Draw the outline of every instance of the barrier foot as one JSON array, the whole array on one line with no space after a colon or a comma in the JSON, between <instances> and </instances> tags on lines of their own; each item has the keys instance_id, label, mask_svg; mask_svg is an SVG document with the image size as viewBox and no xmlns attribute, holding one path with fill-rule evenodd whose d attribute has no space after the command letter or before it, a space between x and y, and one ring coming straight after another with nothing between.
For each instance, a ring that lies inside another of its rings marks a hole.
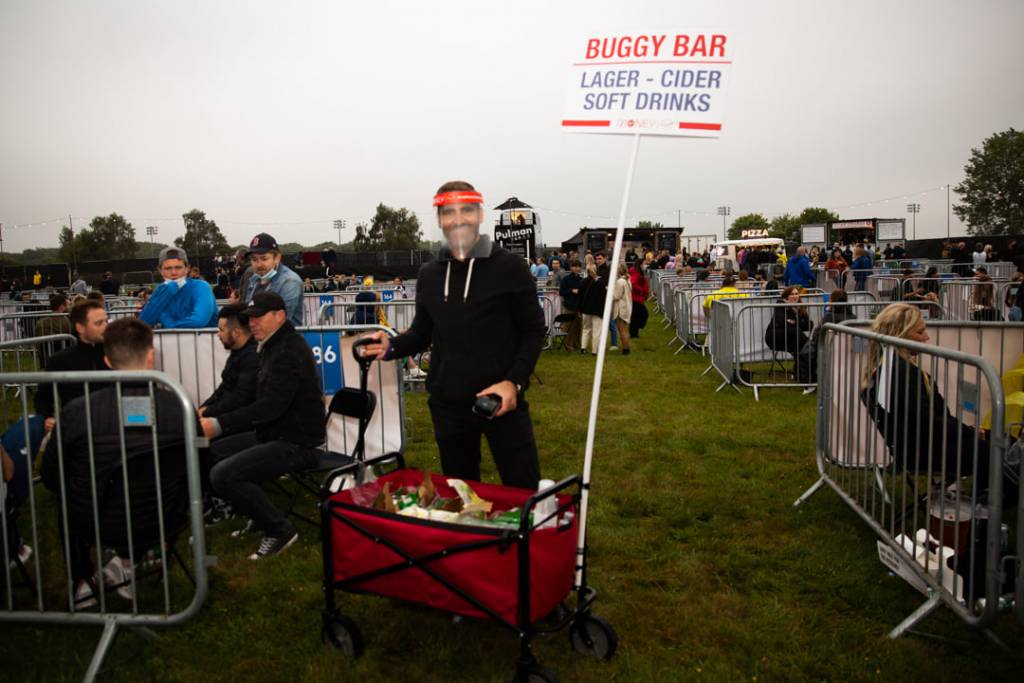
<instances>
[{"instance_id":1,"label":"barrier foot","mask_svg":"<svg viewBox=\"0 0 1024 683\"><path fill-rule=\"evenodd\" d=\"M982 630L983 635L992 643L997 647L1006 653L1010 653L1010 650L1003 640L998 637L991 629L986 628Z\"/></svg>"},{"instance_id":2,"label":"barrier foot","mask_svg":"<svg viewBox=\"0 0 1024 683\"><path fill-rule=\"evenodd\" d=\"M669 346L672 346L678 338L676 336L669 340L669 342L665 345Z\"/></svg>"},{"instance_id":3,"label":"barrier foot","mask_svg":"<svg viewBox=\"0 0 1024 683\"><path fill-rule=\"evenodd\" d=\"M706 375L712 370L714 366L713 365L709 365L701 374L702 377Z\"/></svg>"},{"instance_id":4,"label":"barrier foot","mask_svg":"<svg viewBox=\"0 0 1024 683\"><path fill-rule=\"evenodd\" d=\"M759 401L759 392L758 387L759 386L755 385L751 388L753 389L753 394L755 401Z\"/></svg>"},{"instance_id":5,"label":"barrier foot","mask_svg":"<svg viewBox=\"0 0 1024 683\"><path fill-rule=\"evenodd\" d=\"M798 507L815 493L824 485L825 481L823 477L820 477L816 482L794 501L793 506Z\"/></svg>"},{"instance_id":6,"label":"barrier foot","mask_svg":"<svg viewBox=\"0 0 1024 683\"><path fill-rule=\"evenodd\" d=\"M91 683L93 682L116 635L117 629L117 621L110 620L105 623L101 637L88 668L83 679L83 683Z\"/></svg>"},{"instance_id":7,"label":"barrier foot","mask_svg":"<svg viewBox=\"0 0 1024 683\"><path fill-rule=\"evenodd\" d=\"M130 630L142 638L150 642L154 642L159 640L159 636L153 630L148 627L142 626L136 626L134 627L129 627Z\"/></svg>"},{"instance_id":8,"label":"barrier foot","mask_svg":"<svg viewBox=\"0 0 1024 683\"><path fill-rule=\"evenodd\" d=\"M673 355L677 355L681 352L683 351L687 348L685 344L681 344L676 350Z\"/></svg>"},{"instance_id":9,"label":"barrier foot","mask_svg":"<svg viewBox=\"0 0 1024 683\"><path fill-rule=\"evenodd\" d=\"M887 636L891 639L896 639L902 636L918 623L929 616L933 612L941 605L941 599L939 593L932 593L925 603L924 603L892 630Z\"/></svg>"},{"instance_id":10,"label":"barrier foot","mask_svg":"<svg viewBox=\"0 0 1024 683\"><path fill-rule=\"evenodd\" d=\"M720 392L724 387L728 386L734 389L737 393L742 395L740 388L726 380L722 382L722 384L717 388L715 393Z\"/></svg>"}]
</instances>

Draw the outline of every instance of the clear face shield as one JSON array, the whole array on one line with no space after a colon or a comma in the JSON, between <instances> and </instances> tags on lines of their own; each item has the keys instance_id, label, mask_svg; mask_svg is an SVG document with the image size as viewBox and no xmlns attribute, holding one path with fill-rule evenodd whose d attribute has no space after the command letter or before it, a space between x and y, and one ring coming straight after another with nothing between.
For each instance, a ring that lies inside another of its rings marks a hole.
<instances>
[{"instance_id":1,"label":"clear face shield","mask_svg":"<svg viewBox=\"0 0 1024 683\"><path fill-rule=\"evenodd\" d=\"M444 235L453 257L461 261L465 259L479 238L479 231L483 218L482 196L478 192L466 191L455 191L435 195L433 206L437 207L438 224Z\"/></svg>"}]
</instances>

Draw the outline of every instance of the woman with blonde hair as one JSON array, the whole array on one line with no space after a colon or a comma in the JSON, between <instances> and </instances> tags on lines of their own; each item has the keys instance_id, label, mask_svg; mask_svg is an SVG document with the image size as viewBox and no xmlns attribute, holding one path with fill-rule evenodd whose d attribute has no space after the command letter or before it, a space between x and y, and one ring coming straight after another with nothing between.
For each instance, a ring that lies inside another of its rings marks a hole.
<instances>
[{"instance_id":1,"label":"woman with blonde hair","mask_svg":"<svg viewBox=\"0 0 1024 683\"><path fill-rule=\"evenodd\" d=\"M629 271L625 263L619 263L618 274L613 291L613 299L611 315L613 321L617 328L619 335L619 344L623 355L630 355L630 340L629 327L633 305Z\"/></svg>"},{"instance_id":2,"label":"woman with blonde hair","mask_svg":"<svg viewBox=\"0 0 1024 683\"><path fill-rule=\"evenodd\" d=\"M995 307L995 286L990 276L986 274L981 274L976 277L977 283L973 286L970 299L971 303L971 319L975 321L997 321L1002 319Z\"/></svg>"},{"instance_id":3,"label":"woman with blonde hair","mask_svg":"<svg viewBox=\"0 0 1024 683\"><path fill-rule=\"evenodd\" d=\"M850 269L853 273L855 281L855 291L864 291L866 288L866 280L872 269L873 265L872 261L866 250L861 244L856 244L853 250L853 260L850 265Z\"/></svg>"},{"instance_id":4,"label":"woman with blonde hair","mask_svg":"<svg viewBox=\"0 0 1024 683\"><path fill-rule=\"evenodd\" d=\"M980 486L987 486L989 452L988 441L973 427L964 424L953 415L939 389L944 383L935 381L921 362L917 351L873 341L869 345L868 361L861 377L860 397L882 435L898 470L917 474L942 473L947 481L974 474ZM886 307L873 321L871 330L882 335L924 344L929 341L926 323L918 307L895 302ZM942 363L948 372L954 369L951 364Z\"/></svg>"},{"instance_id":5,"label":"woman with blonde hair","mask_svg":"<svg viewBox=\"0 0 1024 683\"><path fill-rule=\"evenodd\" d=\"M605 296L607 292L607 287L602 285L598 276L596 264L592 263L586 267L586 277L581 287L580 300L580 311L582 319L581 353L585 353L589 346L593 355L597 353L600 332L602 325L602 319Z\"/></svg>"}]
</instances>

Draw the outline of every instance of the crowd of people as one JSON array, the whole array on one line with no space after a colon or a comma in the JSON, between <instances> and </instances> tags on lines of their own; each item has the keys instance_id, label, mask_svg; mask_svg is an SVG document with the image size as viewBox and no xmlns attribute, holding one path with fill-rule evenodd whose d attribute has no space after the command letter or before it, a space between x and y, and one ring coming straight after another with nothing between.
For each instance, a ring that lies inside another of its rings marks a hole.
<instances>
[{"instance_id":1,"label":"crowd of people","mask_svg":"<svg viewBox=\"0 0 1024 683\"><path fill-rule=\"evenodd\" d=\"M35 322L35 335L73 334L75 344L46 358L46 371L145 370L154 368L153 329L215 328L228 357L215 391L189 416L169 391L156 391L156 415L152 433L126 432L115 391L97 384L87 396L81 383L58 382L39 386L28 427L4 435L4 477L33 466L24 456L51 434L41 465L42 482L65 503L68 514L59 518L78 609L94 604L101 583L113 584L123 596L130 596L133 566L127 558L129 544L152 540L156 501L161 497L171 526L187 518L183 448L187 429L211 441L200 457L207 523L243 516L248 521L234 536L255 532L262 538L250 558L258 561L286 550L299 536L288 516L267 497L260 484L316 465L326 436L322 387L312 351L296 328L302 324L302 298L305 293L340 291L361 280L333 271L322 290L286 265L274 236L261 232L230 262L218 260L213 284L202 277L182 247L166 247L157 259L163 281L146 296L137 316L109 321L103 297L118 295L122 285L108 272L94 292L78 277L66 293L53 293L48 300L51 315ZM435 372L426 383L445 472L478 479L480 435L488 436L504 483L530 488L540 476L525 394L543 331L536 291L553 290L561 299L566 348L596 355L608 300L610 348L628 356L647 323L650 269L674 269L706 281L713 265L710 253L655 251L645 245L626 249L622 263L611 263L605 251L555 251L527 266L477 234L474 242L459 242L462 214L447 214L443 197L436 206L451 249L424 268L417 282L417 312L412 327L394 340L377 332L371 352L382 358L400 358L433 348ZM753 284L763 292L778 292L778 306L763 335L767 348L792 355L797 382L815 384L817 329L800 303L804 291L815 284L815 269L869 271L877 255L870 245L856 244L828 252L801 247L789 258L770 247L739 251L739 271L725 268L720 286L704 299L706 313L718 298L746 296ZM996 254L979 243L970 262L972 276L981 284L972 294L973 319L996 319L995 288L984 267ZM935 268L922 277L905 269L897 286L900 300L938 304ZM484 373L492 385L481 388L482 377L466 381L474 365L457 363L481 344L505 354L498 365ZM142 522L128 534L123 523L126 511L122 480L114 475L122 466L122 448L131 462L131 515ZM499 397L498 422L480 422L463 408L489 392ZM137 454L151 450L153 437L158 439L162 493L157 495ZM902 308L898 322L888 307L875 326L904 336L920 322ZM840 322L852 316L845 289L835 288L823 322ZM98 524L114 556L97 569L93 532ZM516 304L510 312L479 302L497 294ZM1013 320L1022 318L1016 289L1004 302ZM759 267L765 262L780 265L782 283ZM12 548L25 560L32 550L17 537ZM473 195L471 187L438 191L438 195ZM502 442L535 454L521 461ZM884 249L881 258L902 259L899 246ZM16 505L24 500L24 487L8 487ZM469 310L482 317L469 334ZM136 395L144 389L128 383L123 395ZM404 282L396 278L392 286L405 299ZM964 243L956 246L955 263L962 263Z\"/></svg>"}]
</instances>

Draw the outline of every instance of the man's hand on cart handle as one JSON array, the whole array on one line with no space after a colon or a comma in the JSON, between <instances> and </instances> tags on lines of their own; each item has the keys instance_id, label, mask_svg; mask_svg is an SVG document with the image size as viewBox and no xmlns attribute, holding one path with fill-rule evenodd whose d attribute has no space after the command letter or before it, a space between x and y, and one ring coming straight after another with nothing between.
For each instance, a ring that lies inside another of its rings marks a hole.
<instances>
[{"instance_id":1,"label":"man's hand on cart handle","mask_svg":"<svg viewBox=\"0 0 1024 683\"><path fill-rule=\"evenodd\" d=\"M484 389L477 393L477 397L483 396L489 394L497 394L501 399L501 406L494 416L499 417L516 409L517 401L517 390L515 384L508 380L503 380Z\"/></svg>"},{"instance_id":2,"label":"man's hand on cart handle","mask_svg":"<svg viewBox=\"0 0 1024 683\"><path fill-rule=\"evenodd\" d=\"M362 357L372 357L378 360L384 357L390 347L390 338L387 332L383 331L375 331L364 336L360 339L371 339L375 341L359 347L359 352Z\"/></svg>"}]
</instances>

